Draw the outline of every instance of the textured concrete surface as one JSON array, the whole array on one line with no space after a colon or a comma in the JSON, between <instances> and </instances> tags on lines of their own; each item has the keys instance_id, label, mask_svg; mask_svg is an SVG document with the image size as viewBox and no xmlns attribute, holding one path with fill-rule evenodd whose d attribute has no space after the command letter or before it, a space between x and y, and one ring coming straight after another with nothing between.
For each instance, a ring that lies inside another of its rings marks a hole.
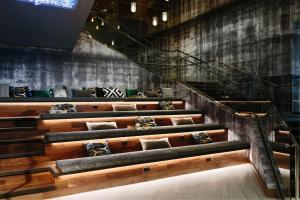
<instances>
[{"instance_id":1,"label":"textured concrete surface","mask_svg":"<svg viewBox=\"0 0 300 200\"><path fill-rule=\"evenodd\" d=\"M47 89L56 87L60 88L64 85L74 88L101 86L99 87L107 87L146 88L150 88L157 87L160 81L159 77L153 74L149 73L144 69L127 59L127 57L90 38L85 34L81 34L74 51L68 51L19 47L0 46L0 83L9 84L13 86L22 86L27 85L33 89Z\"/></svg>"}]
</instances>

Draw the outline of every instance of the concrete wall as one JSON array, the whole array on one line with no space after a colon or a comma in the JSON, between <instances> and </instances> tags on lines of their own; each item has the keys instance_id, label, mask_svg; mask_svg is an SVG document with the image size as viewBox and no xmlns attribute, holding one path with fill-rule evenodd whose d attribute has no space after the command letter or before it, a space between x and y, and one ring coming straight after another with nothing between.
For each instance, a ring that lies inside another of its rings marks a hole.
<instances>
[{"instance_id":1,"label":"concrete wall","mask_svg":"<svg viewBox=\"0 0 300 200\"><path fill-rule=\"evenodd\" d=\"M248 72L255 73L256 71L262 76L279 84L291 84L292 75L296 75L300 70L299 53L293 56L293 52L298 50L297 45L293 45L293 40L296 44L298 40L294 40L299 32L300 8L300 0L249 0L245 1L237 0L186 0L184 1L175 1L170 8L170 20L167 24L163 24L156 29L152 28L151 32L158 31L160 36L166 39L153 41L158 49L164 49L173 50L178 49L192 55L205 60L218 59ZM275 89L287 99L292 100L291 88L277 88ZM188 79L200 79L193 77L196 75L195 70L191 69L183 71L182 76ZM173 77L176 72L175 67L174 70L169 72L168 76ZM175 11L180 10L181 15L179 15ZM290 110L290 105L283 105L289 107L285 109Z\"/></svg>"},{"instance_id":2,"label":"concrete wall","mask_svg":"<svg viewBox=\"0 0 300 200\"><path fill-rule=\"evenodd\" d=\"M28 86L33 89L39 89L60 88L64 85L74 88L101 86L99 87L107 87L146 88L152 88L160 82L160 77L150 73L129 60L122 54L90 38L85 34L81 34L76 46L73 51L67 51L47 49L41 49L25 47L0 46L0 83L9 84L13 86Z\"/></svg>"}]
</instances>

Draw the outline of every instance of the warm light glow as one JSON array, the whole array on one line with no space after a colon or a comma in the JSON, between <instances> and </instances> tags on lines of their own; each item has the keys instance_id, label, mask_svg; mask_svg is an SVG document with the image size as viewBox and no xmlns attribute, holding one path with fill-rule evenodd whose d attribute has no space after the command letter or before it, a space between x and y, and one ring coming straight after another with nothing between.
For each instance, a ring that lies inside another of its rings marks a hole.
<instances>
[{"instance_id":1,"label":"warm light glow","mask_svg":"<svg viewBox=\"0 0 300 200\"><path fill-rule=\"evenodd\" d=\"M155 15L152 19L152 24L153 26L157 26L158 24L158 17L155 17Z\"/></svg>"},{"instance_id":2,"label":"warm light glow","mask_svg":"<svg viewBox=\"0 0 300 200\"><path fill-rule=\"evenodd\" d=\"M120 25L119 26L118 24L117 29L120 29Z\"/></svg>"},{"instance_id":3,"label":"warm light glow","mask_svg":"<svg viewBox=\"0 0 300 200\"><path fill-rule=\"evenodd\" d=\"M93 37L89 34L88 37L91 38Z\"/></svg>"},{"instance_id":4,"label":"warm light glow","mask_svg":"<svg viewBox=\"0 0 300 200\"><path fill-rule=\"evenodd\" d=\"M102 21L101 24L103 27L105 25L104 21Z\"/></svg>"},{"instance_id":5,"label":"warm light glow","mask_svg":"<svg viewBox=\"0 0 300 200\"><path fill-rule=\"evenodd\" d=\"M92 22L94 22L94 18L92 16L91 21Z\"/></svg>"},{"instance_id":6,"label":"warm light glow","mask_svg":"<svg viewBox=\"0 0 300 200\"><path fill-rule=\"evenodd\" d=\"M134 13L136 12L136 2L131 2L131 12Z\"/></svg>"},{"instance_id":7,"label":"warm light glow","mask_svg":"<svg viewBox=\"0 0 300 200\"><path fill-rule=\"evenodd\" d=\"M99 30L99 26L97 24L96 29L97 30Z\"/></svg>"},{"instance_id":8,"label":"warm light glow","mask_svg":"<svg viewBox=\"0 0 300 200\"><path fill-rule=\"evenodd\" d=\"M168 16L167 12L162 12L162 21L167 21L168 20Z\"/></svg>"},{"instance_id":9,"label":"warm light glow","mask_svg":"<svg viewBox=\"0 0 300 200\"><path fill-rule=\"evenodd\" d=\"M114 40L112 40L111 43L112 46L116 45L115 44Z\"/></svg>"}]
</instances>

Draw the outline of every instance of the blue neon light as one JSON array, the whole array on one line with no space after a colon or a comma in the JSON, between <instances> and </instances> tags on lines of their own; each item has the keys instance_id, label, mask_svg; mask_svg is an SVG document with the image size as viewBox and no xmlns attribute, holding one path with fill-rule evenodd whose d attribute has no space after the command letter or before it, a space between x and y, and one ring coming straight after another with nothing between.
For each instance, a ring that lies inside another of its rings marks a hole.
<instances>
[{"instance_id":1,"label":"blue neon light","mask_svg":"<svg viewBox=\"0 0 300 200\"><path fill-rule=\"evenodd\" d=\"M33 4L37 6L41 5L48 6L56 7L60 8L69 9L75 9L77 6L78 0L18 0L16 1L20 1Z\"/></svg>"}]
</instances>

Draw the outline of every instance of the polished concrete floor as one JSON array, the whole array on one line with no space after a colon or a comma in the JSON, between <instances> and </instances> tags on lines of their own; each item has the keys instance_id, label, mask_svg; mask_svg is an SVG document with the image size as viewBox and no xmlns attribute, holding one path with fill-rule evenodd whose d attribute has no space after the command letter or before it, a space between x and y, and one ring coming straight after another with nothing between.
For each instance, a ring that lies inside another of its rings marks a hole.
<instances>
[{"instance_id":1,"label":"polished concrete floor","mask_svg":"<svg viewBox=\"0 0 300 200\"><path fill-rule=\"evenodd\" d=\"M256 175L256 172L254 168L251 164L245 164L243 165L235 166L184 175L135 184L117 187L79 194L57 198L54 200L197 200L201 199L206 200L217 200L221 199L228 200L257 200L272 199L265 196L263 189ZM283 175L289 173L285 170L282 170Z\"/></svg>"}]
</instances>

